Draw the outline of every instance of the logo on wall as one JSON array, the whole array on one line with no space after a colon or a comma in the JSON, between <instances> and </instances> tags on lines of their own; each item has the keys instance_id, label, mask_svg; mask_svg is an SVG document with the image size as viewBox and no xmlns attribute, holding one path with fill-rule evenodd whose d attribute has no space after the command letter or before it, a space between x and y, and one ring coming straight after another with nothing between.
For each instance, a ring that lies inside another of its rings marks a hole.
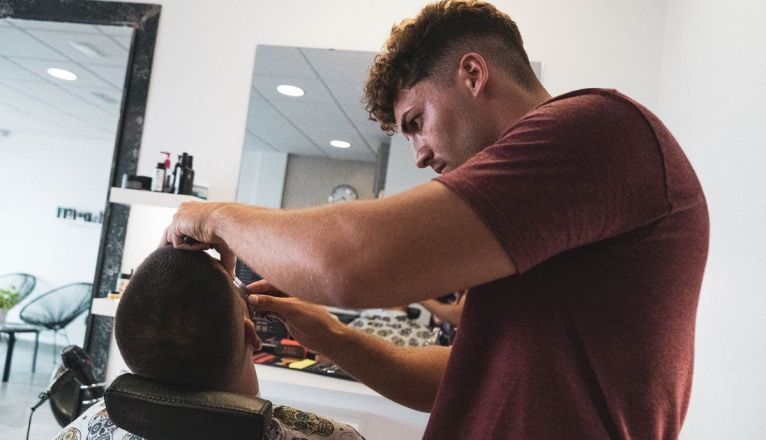
<instances>
[{"instance_id":1,"label":"logo on wall","mask_svg":"<svg viewBox=\"0 0 766 440\"><path fill-rule=\"evenodd\" d=\"M102 210L96 214L92 212L79 211L75 208L63 207L57 207L57 218L67 220L80 221L88 223L94 223L99 224L103 223L104 214Z\"/></svg>"}]
</instances>

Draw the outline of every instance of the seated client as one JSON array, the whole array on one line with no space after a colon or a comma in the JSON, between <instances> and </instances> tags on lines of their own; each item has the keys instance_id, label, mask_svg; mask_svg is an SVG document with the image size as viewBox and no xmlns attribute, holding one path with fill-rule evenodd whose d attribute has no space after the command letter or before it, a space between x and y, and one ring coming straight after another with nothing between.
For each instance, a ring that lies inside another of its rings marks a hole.
<instances>
[{"instance_id":1,"label":"seated client","mask_svg":"<svg viewBox=\"0 0 766 440\"><path fill-rule=\"evenodd\" d=\"M156 250L137 268L122 296L115 319L115 335L119 349L127 365L134 374L164 382L199 389L225 391L251 396L259 396L259 386L251 355L261 347L246 301L220 263L205 253L180 250L167 246ZM265 434L264 439L363 439L353 427L283 406L276 406ZM57 438L139 438L117 428L110 420L103 403L89 409L61 432Z\"/></svg>"}]
</instances>

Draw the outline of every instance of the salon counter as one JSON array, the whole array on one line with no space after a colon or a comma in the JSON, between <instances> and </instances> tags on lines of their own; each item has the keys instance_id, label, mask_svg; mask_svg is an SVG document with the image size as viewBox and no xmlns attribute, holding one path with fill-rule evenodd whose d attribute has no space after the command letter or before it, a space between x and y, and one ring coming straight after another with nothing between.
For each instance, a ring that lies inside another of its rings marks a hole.
<instances>
[{"instance_id":1,"label":"salon counter","mask_svg":"<svg viewBox=\"0 0 766 440\"><path fill-rule=\"evenodd\" d=\"M368 440L400 439L405 440L422 438L429 414L412 410L388 400L368 387L358 382L318 375L310 373L263 365L255 365L259 380L262 397L271 401L275 405L286 405L348 423L356 428ZM112 335L106 377L109 382L128 369L121 357ZM93 300L91 311L94 314L114 317L119 301L100 298Z\"/></svg>"}]
</instances>

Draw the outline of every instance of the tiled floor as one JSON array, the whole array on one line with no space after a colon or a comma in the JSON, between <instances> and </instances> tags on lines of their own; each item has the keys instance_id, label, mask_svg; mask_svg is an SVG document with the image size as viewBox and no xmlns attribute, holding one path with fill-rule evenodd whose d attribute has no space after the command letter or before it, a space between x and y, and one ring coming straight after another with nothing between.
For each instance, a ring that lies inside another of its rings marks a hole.
<instances>
[{"instance_id":1,"label":"tiled floor","mask_svg":"<svg viewBox=\"0 0 766 440\"><path fill-rule=\"evenodd\" d=\"M38 401L37 395L47 389L54 368L52 346L41 344L39 351L36 374L31 372L33 349L33 342L17 340L12 359L12 368L8 382L0 383L0 440L25 440L27 425L30 413L30 407ZM53 440L61 429L54 417L49 404L47 402L35 411L32 421L29 440ZM0 346L0 373L4 367L7 345L7 338L4 334Z\"/></svg>"}]
</instances>

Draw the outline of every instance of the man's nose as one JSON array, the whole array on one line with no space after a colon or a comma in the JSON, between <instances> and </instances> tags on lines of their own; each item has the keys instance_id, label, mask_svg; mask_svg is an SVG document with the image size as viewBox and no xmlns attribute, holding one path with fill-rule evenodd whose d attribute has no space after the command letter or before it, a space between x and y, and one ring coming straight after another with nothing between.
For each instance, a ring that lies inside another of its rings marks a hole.
<instances>
[{"instance_id":1,"label":"man's nose","mask_svg":"<svg viewBox=\"0 0 766 440\"><path fill-rule=\"evenodd\" d=\"M429 166L430 162L433 158L433 152L429 148L423 147L416 147L413 145L415 149L415 154L416 164L418 168L425 168Z\"/></svg>"}]
</instances>

